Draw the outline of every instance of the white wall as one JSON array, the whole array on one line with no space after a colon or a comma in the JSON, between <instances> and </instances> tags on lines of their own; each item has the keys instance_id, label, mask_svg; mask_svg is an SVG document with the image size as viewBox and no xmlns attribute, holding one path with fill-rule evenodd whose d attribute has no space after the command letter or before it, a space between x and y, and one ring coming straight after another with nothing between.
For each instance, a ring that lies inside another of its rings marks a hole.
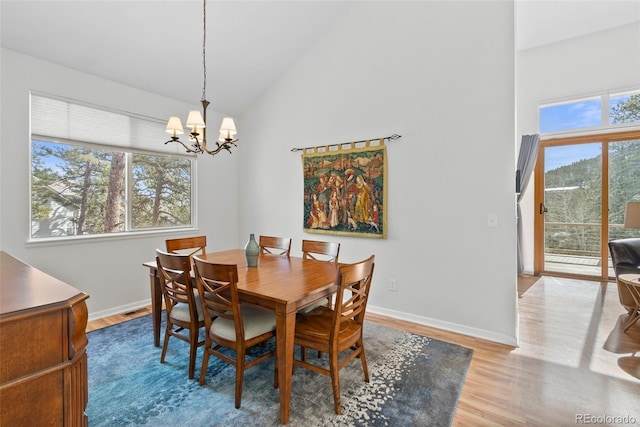
<instances>
[{"instance_id":1,"label":"white wall","mask_svg":"<svg viewBox=\"0 0 640 427\"><path fill-rule=\"evenodd\" d=\"M633 88L640 88L640 24L635 23L540 47L519 52L517 56L517 90L518 134L539 133L537 108L539 104L551 101L567 99ZM532 179L521 203L523 211L523 250L525 271L533 273L533 224L535 213L533 202L534 183Z\"/></svg>"},{"instance_id":2,"label":"white wall","mask_svg":"<svg viewBox=\"0 0 640 427\"><path fill-rule=\"evenodd\" d=\"M341 261L357 261L375 252L377 261L370 310L509 344L516 344L516 271L514 170L515 155L513 3L501 1L477 2L359 2L327 36L273 86L256 105L238 121L242 139L236 155L198 160L199 231L208 236L212 250L244 245L249 233L291 236L295 239L293 253L300 253L300 239L325 237L302 233L302 177L300 156L290 152L291 147L309 146L399 134L404 137L388 146L389 176L388 236L386 240L325 236L342 242ZM148 277L141 264L152 257L167 235L56 244L27 244L29 163L28 90L32 89L159 118L186 111L192 106L2 49L1 206L0 248L90 294L89 309L93 317L148 301ZM499 227L487 228L487 214L498 214ZM397 278L398 292L387 291L387 280ZM113 266L119 267L114 279Z\"/></svg>"},{"instance_id":3,"label":"white wall","mask_svg":"<svg viewBox=\"0 0 640 427\"><path fill-rule=\"evenodd\" d=\"M516 234L514 180L515 160L514 35L513 3L501 1L475 2L361 2L243 116L240 186L243 190L240 209L241 239L252 233L294 237L293 252L298 254L303 237L342 242L340 261L351 262L376 254L376 268L369 310L514 345L516 338ZM403 135L399 141L388 143L388 238L383 240L302 233L302 175L300 153L290 153L292 147L311 146L386 136L395 133ZM487 214L498 214L498 228L487 227ZM398 292L387 291L387 281L397 278Z\"/></svg>"},{"instance_id":4,"label":"white wall","mask_svg":"<svg viewBox=\"0 0 640 427\"><path fill-rule=\"evenodd\" d=\"M214 250L237 246L238 214L238 192L237 173L239 156L222 153L215 158L202 157L197 161L198 213L200 229L189 233L153 234L144 236L114 237L96 240L61 243L27 243L29 232L29 90L62 96L106 107L162 119L175 114L184 115L195 106L189 105L49 63L2 48L1 76L2 110L0 154L2 203L0 213L0 249L64 281L89 294L88 306L91 318L146 304L149 300L148 272L141 263L153 259L155 248L164 248L164 238L186 235L207 234L209 248ZM210 112L211 119L222 120L219 114Z\"/></svg>"}]
</instances>

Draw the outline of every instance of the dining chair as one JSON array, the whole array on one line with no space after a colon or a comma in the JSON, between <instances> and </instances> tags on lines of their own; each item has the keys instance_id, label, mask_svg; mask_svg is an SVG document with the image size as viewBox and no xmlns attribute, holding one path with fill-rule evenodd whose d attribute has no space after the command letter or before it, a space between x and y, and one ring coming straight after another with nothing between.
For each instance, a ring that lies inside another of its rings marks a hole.
<instances>
[{"instance_id":1,"label":"dining chair","mask_svg":"<svg viewBox=\"0 0 640 427\"><path fill-rule=\"evenodd\" d=\"M294 344L301 346L300 360L294 358L294 366L302 367L327 376L331 378L336 414L341 415L339 371L357 356L361 361L365 382L369 382L369 377L364 349L363 334L363 326L368 298L374 267L374 254L367 259L354 264L342 265L338 268L338 288L335 305L333 309L321 306L308 313L298 315L296 320ZM320 364L307 362L306 357L307 347L328 354L328 368ZM343 357L338 357L347 351L351 352Z\"/></svg>"},{"instance_id":2,"label":"dining chair","mask_svg":"<svg viewBox=\"0 0 640 427\"><path fill-rule=\"evenodd\" d=\"M324 260L330 262L337 263L340 249L340 243L334 242L329 242L310 240L302 240L302 246L303 258L308 259Z\"/></svg>"},{"instance_id":3,"label":"dining chair","mask_svg":"<svg viewBox=\"0 0 640 427\"><path fill-rule=\"evenodd\" d=\"M264 343L275 336L276 322L275 313L258 307L239 303L237 287L238 277L237 264L217 264L211 263L194 256L194 268L198 292L202 296L200 300L205 317L205 323L206 331L204 353L200 378L200 385L204 385L210 354L234 366L236 370L235 387L235 407L240 409L244 374L246 370L274 356L276 351L271 350L251 360L247 360L246 354L248 349L258 344ZM235 358L221 352L222 347L235 351ZM277 389L277 363L273 386Z\"/></svg>"},{"instance_id":4,"label":"dining chair","mask_svg":"<svg viewBox=\"0 0 640 427\"><path fill-rule=\"evenodd\" d=\"M290 253L291 243L291 238L286 238L267 236L260 236L259 240L259 244L261 253L266 254L272 254L285 256L289 257Z\"/></svg>"},{"instance_id":5,"label":"dining chair","mask_svg":"<svg viewBox=\"0 0 640 427\"><path fill-rule=\"evenodd\" d=\"M170 239L165 240L166 247L166 251L170 253L187 254L191 256L197 253L204 255L206 252L206 244L207 246L206 236L197 236L193 237Z\"/></svg>"},{"instance_id":6,"label":"dining chair","mask_svg":"<svg viewBox=\"0 0 640 427\"><path fill-rule=\"evenodd\" d=\"M325 261L333 263L337 265L340 247L340 243L334 242L329 242L310 240L302 240L302 251L304 259L309 259ZM332 304L332 295L315 302L309 306L301 310L301 312L308 312L319 306L324 305L330 308Z\"/></svg>"},{"instance_id":7,"label":"dining chair","mask_svg":"<svg viewBox=\"0 0 640 427\"><path fill-rule=\"evenodd\" d=\"M191 276L191 259L189 254L174 254L158 250L156 252L156 260L165 303L166 315L166 325L163 346L161 356L161 363L164 363L170 337L175 337L183 341L188 342L190 346L188 376L190 380L194 377L197 348L204 344L204 340L199 340L199 331L205 324L203 313L198 297L194 293L194 288Z\"/></svg>"}]
</instances>

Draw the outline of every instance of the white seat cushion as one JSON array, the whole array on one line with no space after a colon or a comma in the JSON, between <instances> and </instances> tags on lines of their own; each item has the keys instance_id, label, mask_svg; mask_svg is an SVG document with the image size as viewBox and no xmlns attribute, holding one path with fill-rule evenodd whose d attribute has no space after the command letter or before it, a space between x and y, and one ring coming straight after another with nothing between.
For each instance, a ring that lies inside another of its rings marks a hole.
<instances>
[{"instance_id":1,"label":"white seat cushion","mask_svg":"<svg viewBox=\"0 0 640 427\"><path fill-rule=\"evenodd\" d=\"M186 322L190 322L190 315L188 305L185 303L177 303L171 311L171 317L178 320ZM202 321L204 319L202 311L201 303L200 302L199 295L195 295L195 302L198 315L198 321Z\"/></svg>"},{"instance_id":2,"label":"white seat cushion","mask_svg":"<svg viewBox=\"0 0 640 427\"><path fill-rule=\"evenodd\" d=\"M241 304L240 308L242 315L245 334L245 339L250 339L266 332L275 330L276 324L275 312L249 305ZM234 322L231 319L215 318L211 326L210 331L214 334L230 341L235 341L236 339Z\"/></svg>"}]
</instances>

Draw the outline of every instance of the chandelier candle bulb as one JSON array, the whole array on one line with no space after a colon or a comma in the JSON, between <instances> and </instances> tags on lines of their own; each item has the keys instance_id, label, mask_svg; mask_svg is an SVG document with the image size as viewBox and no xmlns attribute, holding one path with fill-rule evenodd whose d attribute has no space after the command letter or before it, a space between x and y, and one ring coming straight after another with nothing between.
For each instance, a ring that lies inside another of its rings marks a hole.
<instances>
[{"instance_id":1,"label":"chandelier candle bulb","mask_svg":"<svg viewBox=\"0 0 640 427\"><path fill-rule=\"evenodd\" d=\"M233 118L225 117L222 122L220 130L219 138L219 142L232 141L237 132Z\"/></svg>"},{"instance_id":2,"label":"chandelier candle bulb","mask_svg":"<svg viewBox=\"0 0 640 427\"><path fill-rule=\"evenodd\" d=\"M190 111L187 119L186 126L191 128L196 132L198 127L201 128L205 128L206 126L201 113L199 112L201 111L193 110L191 111Z\"/></svg>"},{"instance_id":3,"label":"chandelier candle bulb","mask_svg":"<svg viewBox=\"0 0 640 427\"><path fill-rule=\"evenodd\" d=\"M166 128L166 132L172 134L174 138L178 134L183 134L184 132L181 122L180 118L175 116L173 116L169 118Z\"/></svg>"}]
</instances>

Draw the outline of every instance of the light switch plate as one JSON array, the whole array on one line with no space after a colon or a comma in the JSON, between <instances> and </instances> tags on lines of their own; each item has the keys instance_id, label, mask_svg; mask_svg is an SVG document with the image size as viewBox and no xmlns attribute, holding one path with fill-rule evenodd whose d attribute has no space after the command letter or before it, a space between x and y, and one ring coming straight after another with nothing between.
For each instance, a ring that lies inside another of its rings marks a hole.
<instances>
[{"instance_id":1,"label":"light switch plate","mask_svg":"<svg viewBox=\"0 0 640 427\"><path fill-rule=\"evenodd\" d=\"M488 227L494 228L498 226L498 215L496 214L488 214Z\"/></svg>"}]
</instances>

